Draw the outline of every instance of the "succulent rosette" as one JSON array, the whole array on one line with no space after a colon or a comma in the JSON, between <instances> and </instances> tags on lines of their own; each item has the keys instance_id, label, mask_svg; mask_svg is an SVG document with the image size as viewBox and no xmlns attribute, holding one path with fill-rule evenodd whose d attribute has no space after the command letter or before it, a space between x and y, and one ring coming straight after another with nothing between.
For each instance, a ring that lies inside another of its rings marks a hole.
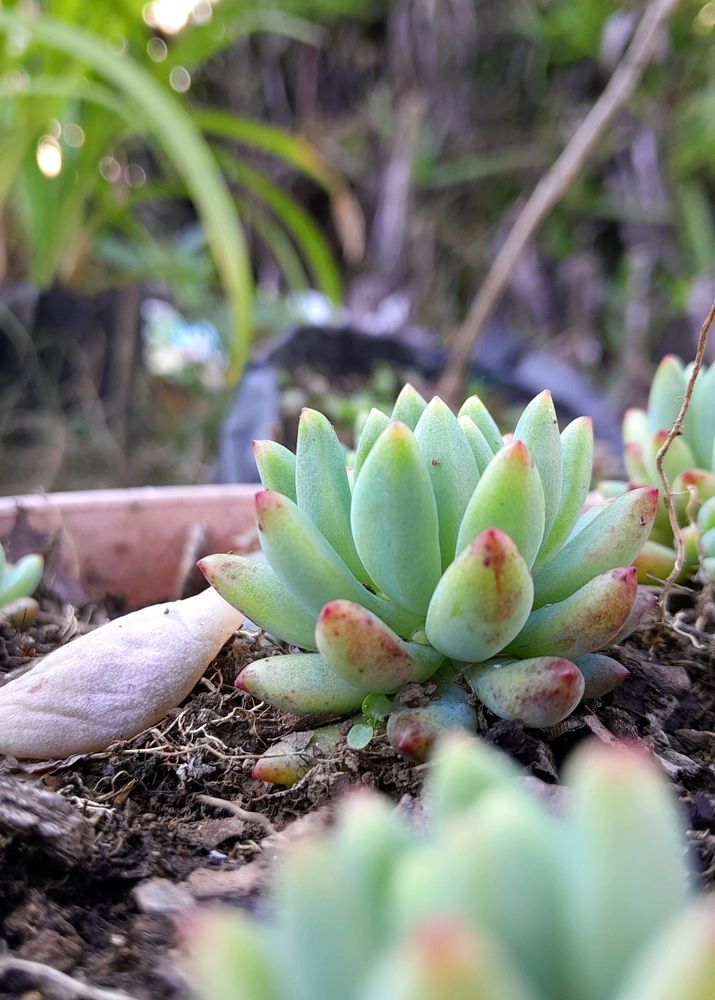
<instances>
[{"instance_id":1,"label":"succulent rosette","mask_svg":"<svg viewBox=\"0 0 715 1000\"><path fill-rule=\"evenodd\" d=\"M694 575L701 566L706 578L715 581L715 365L702 367L696 382L680 436L673 440L664 458L664 469L669 481L685 547L684 578ZM624 462L630 481L610 481L600 484L600 492L607 497L620 496L627 490L649 485L661 485L655 458L680 410L692 369L674 355L667 355L660 363L653 378L646 409L632 408L626 412L623 423ZM665 506L662 502L658 507L651 535L636 562L640 583L657 584L668 576L674 565L676 556L673 532Z\"/></svg>"},{"instance_id":2,"label":"succulent rosette","mask_svg":"<svg viewBox=\"0 0 715 1000\"><path fill-rule=\"evenodd\" d=\"M413 682L435 681L436 696L427 707L399 702L389 721L388 736L407 755L421 756L440 730L457 725L474 728L476 717L454 675L461 671L475 695L498 716L541 728L562 721L584 697L603 694L624 678L625 669L613 659L596 653L633 630L653 598L638 591L634 561L651 531L659 493L650 487L628 492L594 515L581 516L591 477L593 442L591 420L581 416L560 432L549 391L529 402L507 444L484 404L475 395L465 402L457 417L438 396L427 403L409 384L400 393L391 416L373 409L362 428L351 471L346 469L344 450L327 418L307 408L301 415L295 454L275 442L256 442L256 457L264 488L256 497L258 533L265 562L230 554L203 558L200 568L219 593L270 634L304 651L254 661L239 674L238 687L291 714L355 714L368 694L393 695Z\"/></svg>"},{"instance_id":3,"label":"succulent rosette","mask_svg":"<svg viewBox=\"0 0 715 1000\"><path fill-rule=\"evenodd\" d=\"M418 826L370 791L352 795L338 807L336 824L321 835L289 840L274 870L266 914L259 919L236 908L196 913L187 930L196 994L204 1000L514 1000L711 1000L715 993L715 897L700 894L688 864L683 825L671 792L658 767L640 752L598 744L578 752L566 769L568 808L555 810L528 786L518 769L484 743L456 740L441 748L428 775L424 812Z\"/></svg>"}]
</instances>

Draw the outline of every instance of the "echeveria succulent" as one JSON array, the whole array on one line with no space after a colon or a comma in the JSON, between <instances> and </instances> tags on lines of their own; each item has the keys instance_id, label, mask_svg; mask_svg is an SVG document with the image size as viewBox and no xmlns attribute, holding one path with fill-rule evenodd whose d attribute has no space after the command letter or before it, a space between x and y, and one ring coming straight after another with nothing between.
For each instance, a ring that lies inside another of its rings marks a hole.
<instances>
[{"instance_id":1,"label":"echeveria succulent","mask_svg":"<svg viewBox=\"0 0 715 1000\"><path fill-rule=\"evenodd\" d=\"M466 679L477 696L497 715L535 726L553 725L567 716L584 696L595 670L599 694L622 679L624 671L613 659L582 660L634 627L646 604L639 602L634 561L650 531L659 494L651 487L627 493L593 518L580 516L590 483L593 441L590 419L579 417L560 434L550 394L544 391L527 406L507 444L477 396L466 400L458 417L437 396L428 404L408 385L398 398L391 417L374 409L363 426L351 472L346 469L343 449L329 421L315 410L302 411L295 455L274 442L256 442L256 457L265 489L256 495L258 531L265 562L230 554L206 557L199 566L219 593L270 634L306 651L254 661L239 674L238 687L291 713L353 713L369 693L393 694L412 682L426 682L440 673L436 703L423 717L425 730L416 738L414 704L401 704L399 711L410 709L414 745L426 745L458 719L473 724L464 689L453 685L454 672L469 663Z\"/></svg>"},{"instance_id":2,"label":"echeveria succulent","mask_svg":"<svg viewBox=\"0 0 715 1000\"><path fill-rule=\"evenodd\" d=\"M0 547L0 610L21 598L28 597L36 590L42 576L44 564L42 557L35 554L26 555L13 564L7 562L2 544Z\"/></svg>"},{"instance_id":3,"label":"echeveria succulent","mask_svg":"<svg viewBox=\"0 0 715 1000\"><path fill-rule=\"evenodd\" d=\"M715 994L715 899L695 895L677 808L662 774L641 752L597 744L580 751L568 768L565 808L555 809L526 785L518 770L485 743L453 739L436 758L426 793L426 816L415 826L372 793L358 792L341 805L336 826L324 835L289 845L274 872L271 914L262 921L228 909L194 919L190 931L197 994L209 1000L542 1000L710 1000Z\"/></svg>"},{"instance_id":4,"label":"echeveria succulent","mask_svg":"<svg viewBox=\"0 0 715 1000\"><path fill-rule=\"evenodd\" d=\"M694 575L700 565L708 578L715 581L715 365L701 367L680 436L674 439L665 457L664 470L669 480L685 546L684 577ZM623 423L624 461L630 482L612 481L601 484L601 490L607 497L621 495L627 490L650 484L661 486L656 464L656 456L681 408L692 369L675 356L667 355L657 368L651 386L646 410L634 408L627 411ZM664 504L659 504L650 538L636 562L640 582L653 584L666 578L673 567L676 555L672 528Z\"/></svg>"}]
</instances>

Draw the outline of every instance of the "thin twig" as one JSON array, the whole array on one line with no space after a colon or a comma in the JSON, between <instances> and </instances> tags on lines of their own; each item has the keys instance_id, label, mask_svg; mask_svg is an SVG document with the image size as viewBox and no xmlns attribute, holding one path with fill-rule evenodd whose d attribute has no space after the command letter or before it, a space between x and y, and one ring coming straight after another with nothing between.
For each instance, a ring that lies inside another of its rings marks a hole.
<instances>
[{"instance_id":1,"label":"thin twig","mask_svg":"<svg viewBox=\"0 0 715 1000\"><path fill-rule=\"evenodd\" d=\"M676 559L673 567L663 586L660 596L661 618L665 617L668 596L683 567L685 559L685 546L673 501L670 483L664 469L664 459L674 439L682 433L682 428L691 400L695 384L701 369L709 333L715 318L715 302L714 300L700 330L693 366L680 410L665 440L656 455L656 467L663 486L663 499L676 543Z\"/></svg>"},{"instance_id":2,"label":"thin twig","mask_svg":"<svg viewBox=\"0 0 715 1000\"><path fill-rule=\"evenodd\" d=\"M276 835L277 831L269 819L263 814L253 811L248 810L231 801L203 794L199 794L196 798L203 803L230 812L239 818L262 827L268 835Z\"/></svg>"},{"instance_id":3,"label":"thin twig","mask_svg":"<svg viewBox=\"0 0 715 1000\"><path fill-rule=\"evenodd\" d=\"M438 385L438 394L450 402L457 403L462 395L470 361L479 335L502 296L526 247L547 216L582 170L616 113L630 98L657 48L663 26L678 5L679 0L652 0L637 27L627 51L602 93L551 168L540 180L518 216L505 241L498 251L461 327L456 332L446 366Z\"/></svg>"},{"instance_id":4,"label":"thin twig","mask_svg":"<svg viewBox=\"0 0 715 1000\"><path fill-rule=\"evenodd\" d=\"M94 987L47 965L37 962L16 957L8 954L0 955L0 975L11 972L24 973L30 978L50 983L84 1000L137 1000L132 995L119 991Z\"/></svg>"}]
</instances>

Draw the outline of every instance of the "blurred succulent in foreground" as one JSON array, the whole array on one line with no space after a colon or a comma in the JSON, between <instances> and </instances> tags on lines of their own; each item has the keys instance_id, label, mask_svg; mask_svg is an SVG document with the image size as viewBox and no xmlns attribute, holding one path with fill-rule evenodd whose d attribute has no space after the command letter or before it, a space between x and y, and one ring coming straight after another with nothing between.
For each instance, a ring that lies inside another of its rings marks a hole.
<instances>
[{"instance_id":1,"label":"blurred succulent in foreground","mask_svg":"<svg viewBox=\"0 0 715 1000\"><path fill-rule=\"evenodd\" d=\"M560 435L550 393L541 393L525 409L506 445L489 413L476 395L465 402L458 417L436 396L428 405L409 384L400 394L390 417L374 408L361 431L350 476L336 432L321 413L305 409L300 418L296 455L272 441L256 442L256 457L265 490L256 495L258 530L265 563L234 555L211 555L198 564L217 592L270 634L306 651L254 661L239 674L237 686L287 712L349 714L360 708L367 694L391 694L434 677L436 698L426 705L402 697L395 713L409 712L402 726L391 717L387 734L406 756L422 757L438 734L457 725L473 729L477 722L464 688L454 683L454 674L470 663L464 675L475 695L498 716L544 727L566 718L583 697L606 693L624 678L625 670L610 657L589 655L633 630L648 604L649 595L639 595L633 561L650 533L658 492L649 487L628 493L593 518L580 518L591 477L593 439L590 419L578 417Z\"/></svg>"},{"instance_id":2,"label":"blurred succulent in foreground","mask_svg":"<svg viewBox=\"0 0 715 1000\"><path fill-rule=\"evenodd\" d=\"M362 791L343 803L336 826L324 836L288 845L274 873L271 917L264 922L227 910L197 917L190 927L194 978L198 994L206 1000L517 1000L708 1000L715 996L715 899L695 896L678 813L664 778L644 755L634 750L596 744L578 752L568 769L568 808L554 811L528 787L514 766L485 743L453 738L442 747L427 785L425 821L415 827L378 797Z\"/></svg>"},{"instance_id":3,"label":"blurred succulent in foreground","mask_svg":"<svg viewBox=\"0 0 715 1000\"><path fill-rule=\"evenodd\" d=\"M24 556L15 564L7 563L3 546L0 544L0 609L8 606L22 598L29 597L34 591L38 585L42 576L44 564L42 557L34 554Z\"/></svg>"},{"instance_id":4,"label":"blurred succulent in foreground","mask_svg":"<svg viewBox=\"0 0 715 1000\"><path fill-rule=\"evenodd\" d=\"M701 565L705 575L715 582L715 366L702 367L696 383L680 436L674 439L665 457L664 469L669 481L685 547L684 577L693 576ZM599 486L606 497L621 496L628 490L649 484L660 486L656 456L680 410L692 369L675 356L669 354L661 362L654 375L646 410L634 408L627 411L623 423L624 461L630 482L609 481ZM665 506L661 503L658 508L651 535L636 562L640 582L654 584L666 578L673 567L676 557L673 533Z\"/></svg>"}]
</instances>

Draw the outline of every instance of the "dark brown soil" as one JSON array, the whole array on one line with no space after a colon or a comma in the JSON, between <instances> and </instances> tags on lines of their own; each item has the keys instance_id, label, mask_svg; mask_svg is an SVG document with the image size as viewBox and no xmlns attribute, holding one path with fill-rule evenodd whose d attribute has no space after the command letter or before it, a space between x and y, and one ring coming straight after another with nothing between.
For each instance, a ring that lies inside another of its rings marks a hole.
<instances>
[{"instance_id":1,"label":"dark brown soil","mask_svg":"<svg viewBox=\"0 0 715 1000\"><path fill-rule=\"evenodd\" d=\"M250 779L255 756L287 731L310 726L255 703L234 688L235 673L251 659L278 649L263 636L241 633L225 649L189 699L161 725L127 743L53 767L23 764L0 758L0 929L12 956L51 967L85 982L122 991L141 1000L189 997L189 989L177 963L178 928L190 907L225 902L256 908L265 904L265 845L272 843L274 829L292 838L327 815L326 805L350 785L361 784L378 788L407 807L419 792L425 769L402 762L381 736L365 752L346 751L339 759L322 762L292 789L271 789ZM615 650L632 675L615 695L584 707L553 731L541 733L496 719L480 708L482 735L514 756L542 781L557 782L560 765L571 748L585 738L641 740L656 754L680 795L705 883L715 884L715 605L701 594L697 601L688 597L666 626L645 631ZM0 624L0 675L26 668L31 658L86 627L87 613L46 610L41 622L25 633ZM43 978L42 968L4 969L0 953L0 997L52 999L71 995Z\"/></svg>"}]
</instances>

